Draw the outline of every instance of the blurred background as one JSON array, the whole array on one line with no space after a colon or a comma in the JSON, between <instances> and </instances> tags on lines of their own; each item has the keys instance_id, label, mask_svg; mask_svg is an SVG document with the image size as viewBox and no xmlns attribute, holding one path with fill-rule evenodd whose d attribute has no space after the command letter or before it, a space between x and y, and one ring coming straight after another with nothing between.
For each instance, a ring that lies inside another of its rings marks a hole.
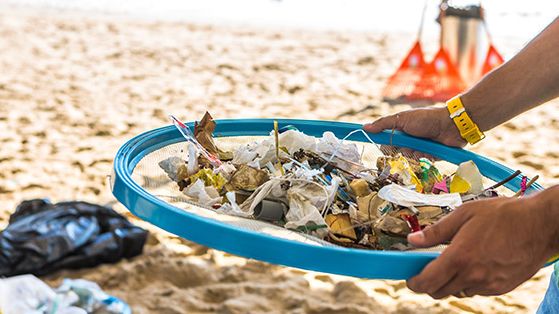
<instances>
[{"instance_id":1,"label":"blurred background","mask_svg":"<svg viewBox=\"0 0 559 314\"><path fill-rule=\"evenodd\" d=\"M101 204L115 204L107 183L116 150L127 140L142 132L169 124L167 115L171 113L186 121L200 119L207 109L217 118L281 117L365 122L417 106L442 104L433 98L418 103L404 94L386 98L386 87L415 44L425 6L425 16L420 40L425 63L431 63L440 49L439 1L248 0L156 1L0 0L0 183L0 226L5 226L19 201L44 196L56 201L79 199ZM105 291L128 302L135 313L534 313L547 286L551 269L544 269L511 293L502 296L436 300L410 292L402 281L366 280L309 272L248 260L199 246L141 222L115 203L119 211L152 232L143 255L117 264L79 271L63 271L42 279L55 286L63 277L84 278L97 282ZM486 141L469 148L532 176L539 174L545 186L559 183L559 150L549 143L559 143L559 102L553 101L488 132ZM488 0L482 2L489 38L484 31L477 35L481 42L490 38L500 55L507 61L559 14L559 0L506 1ZM453 5L476 5L480 2L454 1ZM465 41L466 35L455 30L455 39Z\"/></svg>"}]
</instances>

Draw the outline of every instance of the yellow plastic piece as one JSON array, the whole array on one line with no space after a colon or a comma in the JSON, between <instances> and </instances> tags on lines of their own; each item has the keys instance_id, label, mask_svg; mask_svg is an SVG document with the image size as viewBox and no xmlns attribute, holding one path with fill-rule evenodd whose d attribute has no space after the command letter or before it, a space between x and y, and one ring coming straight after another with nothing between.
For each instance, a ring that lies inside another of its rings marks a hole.
<instances>
[{"instance_id":1,"label":"yellow plastic piece","mask_svg":"<svg viewBox=\"0 0 559 314\"><path fill-rule=\"evenodd\" d=\"M468 192L470 190L471 186L468 182L461 177L457 175L455 175L452 179L450 186L450 193L459 193L463 194Z\"/></svg>"},{"instance_id":2,"label":"yellow plastic piece","mask_svg":"<svg viewBox=\"0 0 559 314\"><path fill-rule=\"evenodd\" d=\"M274 127L275 143L276 157L278 161L277 162L276 167L279 168L281 175L285 175L285 172L280 160L279 155L280 150L279 143L279 138L278 121L276 120L274 120Z\"/></svg>"},{"instance_id":3,"label":"yellow plastic piece","mask_svg":"<svg viewBox=\"0 0 559 314\"><path fill-rule=\"evenodd\" d=\"M459 95L447 101L446 105L450 115L450 117L454 122L458 129L462 138L466 140L470 144L474 144L480 141L485 138L484 133L480 131L479 127L475 124L466 111L461 100Z\"/></svg>"},{"instance_id":4,"label":"yellow plastic piece","mask_svg":"<svg viewBox=\"0 0 559 314\"><path fill-rule=\"evenodd\" d=\"M222 188L227 182L227 180L220 174L216 174L210 169L205 169L207 168L203 169L193 175L189 177L193 184L195 181L199 179L203 181L205 186L211 186L215 187L218 191L222 189Z\"/></svg>"},{"instance_id":5,"label":"yellow plastic piece","mask_svg":"<svg viewBox=\"0 0 559 314\"><path fill-rule=\"evenodd\" d=\"M354 229L353 228L349 214L341 213L343 214L330 214L326 215L325 220L329 227L332 233L339 235L341 235L354 240L358 240Z\"/></svg>"},{"instance_id":6,"label":"yellow plastic piece","mask_svg":"<svg viewBox=\"0 0 559 314\"><path fill-rule=\"evenodd\" d=\"M419 178L415 174L411 166L406 158L401 155L399 155L397 159L388 161L390 166L390 173L393 174L397 173L404 178L408 178L411 183L416 186L416 191L422 194L423 190L423 186Z\"/></svg>"}]
</instances>

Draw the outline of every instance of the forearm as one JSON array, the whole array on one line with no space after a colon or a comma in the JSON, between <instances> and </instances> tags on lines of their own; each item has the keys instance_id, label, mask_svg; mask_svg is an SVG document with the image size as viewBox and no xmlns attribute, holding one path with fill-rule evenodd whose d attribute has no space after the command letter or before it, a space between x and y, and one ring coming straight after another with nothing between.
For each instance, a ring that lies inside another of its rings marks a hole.
<instances>
[{"instance_id":1,"label":"forearm","mask_svg":"<svg viewBox=\"0 0 559 314\"><path fill-rule=\"evenodd\" d=\"M559 17L513 58L486 76L463 95L462 100L466 109L478 125L483 131L488 130L532 108L559 96L559 45Z\"/></svg>"}]
</instances>

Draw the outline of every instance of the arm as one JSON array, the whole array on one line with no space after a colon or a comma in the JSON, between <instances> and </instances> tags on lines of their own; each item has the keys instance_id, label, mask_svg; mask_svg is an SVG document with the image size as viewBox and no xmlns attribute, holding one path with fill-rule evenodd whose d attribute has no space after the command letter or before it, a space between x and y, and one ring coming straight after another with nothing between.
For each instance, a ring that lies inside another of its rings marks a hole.
<instances>
[{"instance_id":1,"label":"arm","mask_svg":"<svg viewBox=\"0 0 559 314\"><path fill-rule=\"evenodd\" d=\"M510 119L519 114L545 102L559 96L559 58L557 52L559 48L559 17L552 23L513 58L487 75L483 79L462 95L463 104L470 116L483 132L488 130ZM415 136L429 138L451 146L463 146L467 143L460 137L458 130L449 116L447 109L442 107L432 107L405 111L395 115L384 117L372 123L364 126L365 131L376 133L386 129L395 128Z\"/></svg>"},{"instance_id":2,"label":"arm","mask_svg":"<svg viewBox=\"0 0 559 314\"><path fill-rule=\"evenodd\" d=\"M408 236L408 241L418 247L427 247L453 240L440 256L425 267L420 274L408 280L408 287L417 292L429 293L434 299L462 293L469 295L492 295L506 293L528 279L542 267L548 258L559 251L559 186L554 186L534 195L520 199L504 197L466 203L433 226ZM559 19L557 19L533 40L515 57L489 74L463 95L462 100L467 111L482 130L488 130L515 116L559 95L559 56L555 53L559 48ZM466 144L449 116L446 108L432 107L406 111L398 114L382 118L363 127L371 133L394 128L415 136L429 138L448 145L461 146Z\"/></svg>"},{"instance_id":3,"label":"arm","mask_svg":"<svg viewBox=\"0 0 559 314\"><path fill-rule=\"evenodd\" d=\"M559 96L559 57L558 53L559 47L559 18L557 18L512 59L493 71L485 77L462 96L463 103L472 118L478 125L482 131L488 130L530 109Z\"/></svg>"}]
</instances>

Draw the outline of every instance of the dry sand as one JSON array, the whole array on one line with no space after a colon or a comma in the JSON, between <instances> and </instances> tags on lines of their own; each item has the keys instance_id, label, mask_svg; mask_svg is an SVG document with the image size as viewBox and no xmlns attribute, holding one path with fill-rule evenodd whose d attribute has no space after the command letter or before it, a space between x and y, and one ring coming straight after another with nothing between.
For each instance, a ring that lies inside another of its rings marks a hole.
<instances>
[{"instance_id":1,"label":"dry sand","mask_svg":"<svg viewBox=\"0 0 559 314\"><path fill-rule=\"evenodd\" d=\"M80 199L103 204L113 201L106 178L111 171L112 159L119 146L138 133L167 124L166 113L172 113L187 120L198 119L206 109L219 118L244 117L291 117L366 122L385 114L407 109L407 105L392 106L381 101L379 96L383 83L410 45L409 37L381 34L270 30L236 27L219 27L175 23L127 21L107 18L4 10L0 15L0 224L5 225L10 213L21 200L37 197L49 197L54 201ZM523 313L535 310L547 286L550 269L545 269L511 293L496 297L478 297L460 300L453 298L438 301L410 292L402 281L373 281L302 271L239 258L193 244L145 224L127 214L134 222L150 229L152 233L144 255L128 261L87 270L58 273L45 279L53 284L64 277L81 277L96 281L107 291L129 302L136 313L456 313L460 312ZM531 175L540 174L544 185L559 184L559 101L532 111L490 132L487 139L473 149Z\"/></svg>"}]
</instances>

